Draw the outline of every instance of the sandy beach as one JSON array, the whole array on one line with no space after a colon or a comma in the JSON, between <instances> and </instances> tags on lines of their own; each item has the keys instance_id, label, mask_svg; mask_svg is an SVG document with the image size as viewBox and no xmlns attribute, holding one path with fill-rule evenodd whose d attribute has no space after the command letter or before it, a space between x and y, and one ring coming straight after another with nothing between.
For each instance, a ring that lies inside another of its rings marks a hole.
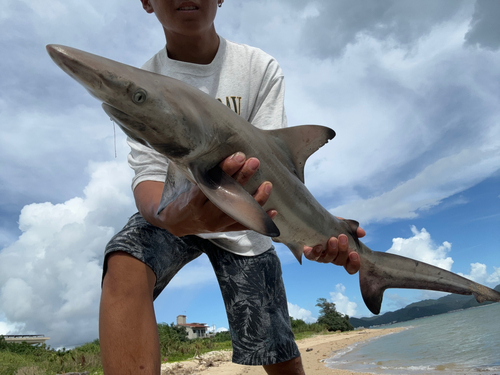
<instances>
[{"instance_id":1,"label":"sandy beach","mask_svg":"<svg viewBox=\"0 0 500 375\"><path fill-rule=\"evenodd\" d=\"M325 367L324 360L332 356L332 353L339 350L347 347L357 342L364 341L371 338L397 332L404 328L389 328L387 329L368 330L370 329L349 332L320 335L297 341L298 346L301 352L304 367L306 374L335 375L362 374L344 370L336 370ZM230 352L222 353L217 352L196 360L172 364L166 364L162 365L162 375L188 375L192 374L215 375L267 375L261 366L247 366L237 365L230 362Z\"/></svg>"}]
</instances>

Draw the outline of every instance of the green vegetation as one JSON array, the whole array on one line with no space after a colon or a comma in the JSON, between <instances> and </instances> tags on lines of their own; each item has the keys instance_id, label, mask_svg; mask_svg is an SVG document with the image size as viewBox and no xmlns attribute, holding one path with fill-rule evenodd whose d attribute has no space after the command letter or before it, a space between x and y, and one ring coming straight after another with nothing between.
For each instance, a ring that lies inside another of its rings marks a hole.
<instances>
[{"instance_id":1,"label":"green vegetation","mask_svg":"<svg viewBox=\"0 0 500 375\"><path fill-rule=\"evenodd\" d=\"M322 334L327 332L327 328L322 324L314 323L309 324L300 319L295 319L290 317L291 324L294 335L296 340L300 340L304 338L310 337L318 334Z\"/></svg>"},{"instance_id":2,"label":"green vegetation","mask_svg":"<svg viewBox=\"0 0 500 375\"><path fill-rule=\"evenodd\" d=\"M52 375L70 372L88 372L92 375L103 375L100 353L99 339L70 350L55 350L45 344L39 345L30 345L26 343L7 343L2 335L0 338L0 375ZM158 327L162 360L172 362L186 360L203 353L219 350L232 350L230 332L221 332L210 338L187 340L185 327L178 327L173 324L160 323Z\"/></svg>"},{"instance_id":3,"label":"green vegetation","mask_svg":"<svg viewBox=\"0 0 500 375\"><path fill-rule=\"evenodd\" d=\"M7 343L4 338L0 335L0 375L52 375L70 372L88 372L92 375L102 375L99 339L70 350L55 350L44 344L32 346L26 343ZM225 350L232 350L230 332L221 332L210 338L188 340L185 327L178 327L173 324L159 323L158 328L162 361L172 362L186 360L210 351ZM346 330L351 330L352 326L346 323L347 316L342 315L335 310L335 304L327 302L326 299L318 299L318 303L321 313L317 323L308 324L299 319L290 318L293 331L297 340L320 334L325 334L329 331Z\"/></svg>"},{"instance_id":4,"label":"green vegetation","mask_svg":"<svg viewBox=\"0 0 500 375\"><path fill-rule=\"evenodd\" d=\"M335 304L327 301L325 298L318 298L316 306L320 308L320 315L318 319L317 323L323 325L330 331L349 331L355 329L349 322L349 316L340 313L336 311Z\"/></svg>"},{"instance_id":5,"label":"green vegetation","mask_svg":"<svg viewBox=\"0 0 500 375\"><path fill-rule=\"evenodd\" d=\"M30 345L26 343L7 343L2 335L0 338L0 375L49 375L60 374L64 372L80 372L87 371L91 374L102 374L99 340L92 342L71 350L55 350L44 344L40 345Z\"/></svg>"},{"instance_id":6,"label":"green vegetation","mask_svg":"<svg viewBox=\"0 0 500 375\"><path fill-rule=\"evenodd\" d=\"M190 340L187 339L187 333L185 327L176 327L173 323L169 325L165 323L160 323L158 326L160 341L161 360L171 362L180 361L189 359L196 355L202 354L207 352L219 350L231 350L232 348L229 332L224 332L218 333L212 338L205 338Z\"/></svg>"}]
</instances>

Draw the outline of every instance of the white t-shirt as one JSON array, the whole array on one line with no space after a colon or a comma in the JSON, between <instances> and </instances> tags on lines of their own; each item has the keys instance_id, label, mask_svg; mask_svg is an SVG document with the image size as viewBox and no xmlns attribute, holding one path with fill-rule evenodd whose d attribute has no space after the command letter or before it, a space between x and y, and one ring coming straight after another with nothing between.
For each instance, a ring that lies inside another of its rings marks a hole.
<instances>
[{"instance_id":1,"label":"white t-shirt","mask_svg":"<svg viewBox=\"0 0 500 375\"><path fill-rule=\"evenodd\" d=\"M274 58L257 48L235 43L220 37L219 49L214 59L210 64L204 65L189 63L173 60L168 57L166 48L162 49L143 65L143 69L175 78L201 90L225 104L257 128L272 129L286 127L286 117L284 109L284 78L280 67ZM132 183L132 190L141 182L146 180L164 182L167 174L169 160L157 152L129 138L128 142L131 148L128 158L129 166L136 171ZM248 231L202 234L197 236L209 239L221 248L240 255L251 256L260 254L272 247L270 238L249 230Z\"/></svg>"}]
</instances>

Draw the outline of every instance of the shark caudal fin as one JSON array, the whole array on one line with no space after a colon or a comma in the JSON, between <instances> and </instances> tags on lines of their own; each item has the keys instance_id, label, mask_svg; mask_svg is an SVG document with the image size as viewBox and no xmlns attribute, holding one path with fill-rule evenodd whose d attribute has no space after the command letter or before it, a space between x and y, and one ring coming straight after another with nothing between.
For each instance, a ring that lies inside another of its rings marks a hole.
<instances>
[{"instance_id":1,"label":"shark caudal fin","mask_svg":"<svg viewBox=\"0 0 500 375\"><path fill-rule=\"evenodd\" d=\"M228 175L218 166L206 171L199 169L193 170L192 172L198 186L208 199L221 210L236 221L248 228L264 235L272 237L279 237L280 233L278 228L264 210L257 202L238 182Z\"/></svg>"},{"instance_id":2,"label":"shark caudal fin","mask_svg":"<svg viewBox=\"0 0 500 375\"><path fill-rule=\"evenodd\" d=\"M478 302L489 301L500 302L500 293L494 290L446 270L415 260L393 254L372 251L362 244L366 248L360 252L361 266L359 273L360 287L363 299L369 310L374 314L379 314L381 307L384 291L389 288L401 288L431 290L474 296Z\"/></svg>"}]
</instances>

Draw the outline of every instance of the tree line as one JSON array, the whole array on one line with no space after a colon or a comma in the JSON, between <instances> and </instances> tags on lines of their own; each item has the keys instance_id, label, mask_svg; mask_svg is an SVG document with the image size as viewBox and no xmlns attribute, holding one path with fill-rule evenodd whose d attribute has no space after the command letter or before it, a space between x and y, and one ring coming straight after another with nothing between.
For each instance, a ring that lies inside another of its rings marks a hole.
<instances>
[{"instance_id":1,"label":"tree line","mask_svg":"<svg viewBox=\"0 0 500 375\"><path fill-rule=\"evenodd\" d=\"M297 337L297 333L306 332L320 332L327 331L332 332L341 331L341 332L353 330L354 328L349 321L349 316L341 313L337 311L335 303L329 302L324 298L319 298L316 305L319 309L319 317L315 323L307 323L303 320L290 317L293 332Z\"/></svg>"}]
</instances>

